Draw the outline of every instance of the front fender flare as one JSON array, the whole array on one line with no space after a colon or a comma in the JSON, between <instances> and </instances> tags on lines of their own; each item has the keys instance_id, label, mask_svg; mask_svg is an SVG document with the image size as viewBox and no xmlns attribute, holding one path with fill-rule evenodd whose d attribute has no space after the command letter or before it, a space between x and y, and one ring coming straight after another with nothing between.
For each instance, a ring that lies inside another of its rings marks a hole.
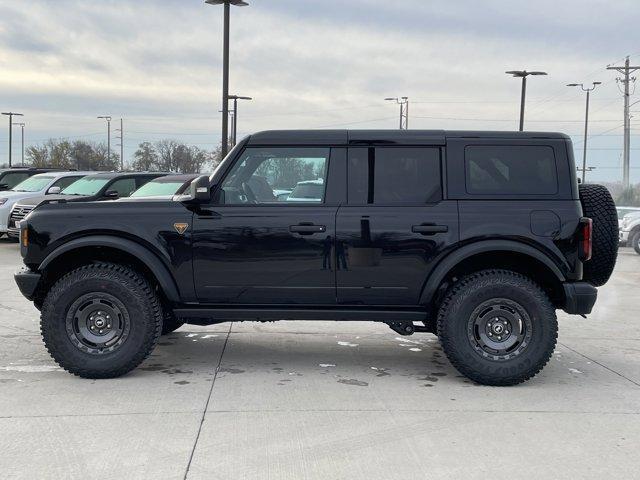
<instances>
[{"instance_id":1,"label":"front fender flare","mask_svg":"<svg viewBox=\"0 0 640 480\"><path fill-rule=\"evenodd\" d=\"M180 302L180 296L175 282L168 268L158 256L147 248L134 241L124 238L106 235L90 235L72 240L60 246L48 254L40 264L38 268L39 271L44 271L49 264L61 255L68 252L79 248L88 247L106 247L118 249L133 255L146 265L155 277L167 298L173 302Z\"/></svg>"},{"instance_id":2,"label":"front fender flare","mask_svg":"<svg viewBox=\"0 0 640 480\"><path fill-rule=\"evenodd\" d=\"M494 251L505 251L523 254L531 257L543 264L546 267L555 275L559 282L565 282L566 279L559 267L551 258L539 250L529 245L519 242L511 240L496 239L494 240L483 240L468 244L455 250L442 259L437 265L431 274L424 287L420 299L420 305L428 305L434 297L442 282L450 271L458 264L466 259L478 254Z\"/></svg>"}]
</instances>

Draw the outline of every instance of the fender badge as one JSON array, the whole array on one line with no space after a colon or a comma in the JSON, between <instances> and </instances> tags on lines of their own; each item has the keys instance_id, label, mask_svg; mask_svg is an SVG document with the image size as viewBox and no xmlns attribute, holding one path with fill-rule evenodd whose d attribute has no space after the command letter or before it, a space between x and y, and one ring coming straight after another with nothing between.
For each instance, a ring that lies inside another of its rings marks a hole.
<instances>
[{"instance_id":1,"label":"fender badge","mask_svg":"<svg viewBox=\"0 0 640 480\"><path fill-rule=\"evenodd\" d=\"M174 223L174 225L173 225L176 231L181 235L186 231L189 226L189 224L185 223Z\"/></svg>"}]
</instances>

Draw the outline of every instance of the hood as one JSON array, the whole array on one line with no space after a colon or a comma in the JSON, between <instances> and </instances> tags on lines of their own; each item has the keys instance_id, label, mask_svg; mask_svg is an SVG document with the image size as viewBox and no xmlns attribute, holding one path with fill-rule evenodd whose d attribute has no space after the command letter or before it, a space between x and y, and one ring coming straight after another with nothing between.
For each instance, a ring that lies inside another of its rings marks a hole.
<instances>
[{"instance_id":1,"label":"hood","mask_svg":"<svg viewBox=\"0 0 640 480\"><path fill-rule=\"evenodd\" d=\"M117 202L124 202L157 201L171 201L175 195L167 195L165 196L155 196L133 197L126 197L115 200Z\"/></svg>"},{"instance_id":2,"label":"hood","mask_svg":"<svg viewBox=\"0 0 640 480\"><path fill-rule=\"evenodd\" d=\"M89 197L84 196L70 195L54 194L49 195L44 195L27 197L20 201L20 205L25 205L36 206L45 201L57 201L61 200L72 201L80 201ZM1 192L0 196L2 196Z\"/></svg>"}]
</instances>

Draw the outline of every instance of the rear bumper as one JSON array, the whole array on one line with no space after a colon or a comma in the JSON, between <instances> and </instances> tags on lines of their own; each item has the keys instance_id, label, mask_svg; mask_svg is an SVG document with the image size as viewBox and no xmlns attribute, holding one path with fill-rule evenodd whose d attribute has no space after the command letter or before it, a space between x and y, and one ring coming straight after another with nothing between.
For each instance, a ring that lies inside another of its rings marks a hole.
<instances>
[{"instance_id":1,"label":"rear bumper","mask_svg":"<svg viewBox=\"0 0 640 480\"><path fill-rule=\"evenodd\" d=\"M597 289L592 285L586 282L573 282L569 283L564 283L563 285L566 301L563 310L570 314L576 314L585 315L591 313L593 307L597 298Z\"/></svg>"},{"instance_id":2,"label":"rear bumper","mask_svg":"<svg viewBox=\"0 0 640 480\"><path fill-rule=\"evenodd\" d=\"M25 267L23 267L14 274L14 278L21 293L29 300L33 300L42 276L40 273L34 272Z\"/></svg>"}]
</instances>

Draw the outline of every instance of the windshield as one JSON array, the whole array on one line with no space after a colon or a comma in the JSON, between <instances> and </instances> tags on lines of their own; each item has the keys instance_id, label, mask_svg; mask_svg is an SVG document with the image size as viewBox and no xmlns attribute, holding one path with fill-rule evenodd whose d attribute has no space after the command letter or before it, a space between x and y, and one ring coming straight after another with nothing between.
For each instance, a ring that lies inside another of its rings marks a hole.
<instances>
[{"instance_id":1,"label":"windshield","mask_svg":"<svg viewBox=\"0 0 640 480\"><path fill-rule=\"evenodd\" d=\"M29 178L16 185L12 190L18 192L37 192L42 190L56 177L50 176L40 176L36 175Z\"/></svg>"},{"instance_id":2,"label":"windshield","mask_svg":"<svg viewBox=\"0 0 640 480\"><path fill-rule=\"evenodd\" d=\"M110 180L108 178L90 177L85 177L78 180L62 191L61 193L67 195L94 195Z\"/></svg>"},{"instance_id":3,"label":"windshield","mask_svg":"<svg viewBox=\"0 0 640 480\"><path fill-rule=\"evenodd\" d=\"M165 182L157 181L152 181L147 183L134 192L130 197L169 196L174 195L182 186L184 182L182 181Z\"/></svg>"}]
</instances>

